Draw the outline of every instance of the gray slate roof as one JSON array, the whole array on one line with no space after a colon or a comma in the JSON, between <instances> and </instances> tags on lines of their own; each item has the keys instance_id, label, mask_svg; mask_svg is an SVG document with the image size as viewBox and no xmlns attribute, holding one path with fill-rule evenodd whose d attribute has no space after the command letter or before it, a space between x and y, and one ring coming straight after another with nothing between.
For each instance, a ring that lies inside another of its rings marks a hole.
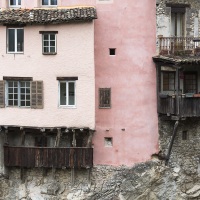
<instances>
[{"instance_id":1,"label":"gray slate roof","mask_svg":"<svg viewBox=\"0 0 200 200\"><path fill-rule=\"evenodd\" d=\"M93 19L97 19L97 15L96 10L94 7L82 7L68 8L64 8L60 7L62 8L58 8L44 9L45 8L39 9L8 9L0 11L0 24L8 25L37 24L59 24L72 22L81 21L92 21Z\"/></svg>"}]
</instances>

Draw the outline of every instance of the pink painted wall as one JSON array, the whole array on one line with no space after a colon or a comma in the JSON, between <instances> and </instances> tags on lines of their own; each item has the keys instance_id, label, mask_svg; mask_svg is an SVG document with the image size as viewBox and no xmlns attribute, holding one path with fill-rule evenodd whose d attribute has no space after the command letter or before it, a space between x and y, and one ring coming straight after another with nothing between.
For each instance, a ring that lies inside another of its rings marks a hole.
<instances>
[{"instance_id":1,"label":"pink painted wall","mask_svg":"<svg viewBox=\"0 0 200 200\"><path fill-rule=\"evenodd\" d=\"M95 58L96 80L96 132L93 140L94 146L94 164L125 165L131 166L136 163L146 161L150 159L152 154L158 151L158 131L156 89L156 77L155 66L152 61L152 57L156 51L156 4L155 0L142 0L138 1L126 0L120 1L114 0L112 4L97 4L98 18L95 22ZM98 109L98 88L111 87L112 93L112 109ZM104 137L113 137L113 147L104 147ZM109 56L109 48L116 48L116 56ZM121 131L124 127L125 131Z\"/></svg>"},{"instance_id":2,"label":"pink painted wall","mask_svg":"<svg viewBox=\"0 0 200 200\"><path fill-rule=\"evenodd\" d=\"M24 54L6 54L6 26L1 25L0 28L0 70L0 80L2 80L4 76L29 77L33 77L33 80L42 80L44 85L44 109L37 109L13 107L0 108L0 125L16 125L23 126L52 127L56 126L79 127L88 127L94 130L95 126L95 108L94 55L94 22L87 22L85 23L73 23L62 25L36 25L30 26L28 25L24 27ZM63 77L78 76L76 83L76 108L62 108L58 106L59 97L58 88L58 82L56 77ZM42 55L42 36L38 31L58 31L57 38L57 55Z\"/></svg>"}]
</instances>

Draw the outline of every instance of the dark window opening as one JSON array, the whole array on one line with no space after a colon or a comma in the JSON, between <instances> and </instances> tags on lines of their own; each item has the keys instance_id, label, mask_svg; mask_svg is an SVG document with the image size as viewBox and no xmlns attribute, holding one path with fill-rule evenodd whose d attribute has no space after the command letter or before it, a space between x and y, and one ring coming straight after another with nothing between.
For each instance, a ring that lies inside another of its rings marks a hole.
<instances>
[{"instance_id":1,"label":"dark window opening","mask_svg":"<svg viewBox=\"0 0 200 200\"><path fill-rule=\"evenodd\" d=\"M43 136L39 137L35 137L35 146L38 147L47 147L47 137Z\"/></svg>"},{"instance_id":2,"label":"dark window opening","mask_svg":"<svg viewBox=\"0 0 200 200\"><path fill-rule=\"evenodd\" d=\"M163 72L163 91L174 91L175 89L175 72Z\"/></svg>"},{"instance_id":3,"label":"dark window opening","mask_svg":"<svg viewBox=\"0 0 200 200\"><path fill-rule=\"evenodd\" d=\"M110 55L116 55L116 49L114 48L110 48L109 51Z\"/></svg>"},{"instance_id":4,"label":"dark window opening","mask_svg":"<svg viewBox=\"0 0 200 200\"><path fill-rule=\"evenodd\" d=\"M197 73L193 72L185 72L184 75L184 92L187 93L197 93Z\"/></svg>"},{"instance_id":5,"label":"dark window opening","mask_svg":"<svg viewBox=\"0 0 200 200\"><path fill-rule=\"evenodd\" d=\"M104 143L105 147L112 147L113 145L113 141L112 137L105 137L104 139Z\"/></svg>"}]
</instances>

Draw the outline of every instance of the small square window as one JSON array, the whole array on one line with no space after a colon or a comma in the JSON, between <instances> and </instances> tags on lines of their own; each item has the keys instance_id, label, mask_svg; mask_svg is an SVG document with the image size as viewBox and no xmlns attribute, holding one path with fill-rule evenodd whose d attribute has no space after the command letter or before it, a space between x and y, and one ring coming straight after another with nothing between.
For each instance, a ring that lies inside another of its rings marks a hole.
<instances>
[{"instance_id":1,"label":"small square window","mask_svg":"<svg viewBox=\"0 0 200 200\"><path fill-rule=\"evenodd\" d=\"M8 53L23 53L24 49L24 29L22 28L8 28L7 31L8 48Z\"/></svg>"},{"instance_id":2,"label":"small square window","mask_svg":"<svg viewBox=\"0 0 200 200\"><path fill-rule=\"evenodd\" d=\"M110 48L109 50L109 54L112 55L116 55L116 49L114 48Z\"/></svg>"},{"instance_id":3,"label":"small square window","mask_svg":"<svg viewBox=\"0 0 200 200\"><path fill-rule=\"evenodd\" d=\"M12 7L16 7L21 6L21 0L9 0L9 6Z\"/></svg>"},{"instance_id":4,"label":"small square window","mask_svg":"<svg viewBox=\"0 0 200 200\"><path fill-rule=\"evenodd\" d=\"M113 141L112 137L105 137L104 140L104 146L107 147L112 147L113 145Z\"/></svg>"},{"instance_id":5,"label":"small square window","mask_svg":"<svg viewBox=\"0 0 200 200\"><path fill-rule=\"evenodd\" d=\"M42 0L42 5L55 6L57 5L57 0Z\"/></svg>"},{"instance_id":6,"label":"small square window","mask_svg":"<svg viewBox=\"0 0 200 200\"><path fill-rule=\"evenodd\" d=\"M99 88L99 108L111 108L111 88Z\"/></svg>"}]
</instances>

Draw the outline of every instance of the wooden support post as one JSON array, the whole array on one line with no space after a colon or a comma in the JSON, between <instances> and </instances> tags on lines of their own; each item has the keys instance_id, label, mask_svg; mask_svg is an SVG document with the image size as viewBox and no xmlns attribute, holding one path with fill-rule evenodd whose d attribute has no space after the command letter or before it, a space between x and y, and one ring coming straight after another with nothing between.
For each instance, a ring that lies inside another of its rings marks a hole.
<instances>
[{"instance_id":1,"label":"wooden support post","mask_svg":"<svg viewBox=\"0 0 200 200\"><path fill-rule=\"evenodd\" d=\"M75 130L73 130L73 137L72 146L75 147L76 147L76 139L75 135L75 133L76 135Z\"/></svg>"},{"instance_id":2,"label":"wooden support post","mask_svg":"<svg viewBox=\"0 0 200 200\"><path fill-rule=\"evenodd\" d=\"M9 144L8 137L8 129L5 129L4 136L4 144L8 145Z\"/></svg>"},{"instance_id":3,"label":"wooden support post","mask_svg":"<svg viewBox=\"0 0 200 200\"><path fill-rule=\"evenodd\" d=\"M3 139L4 141L3 140L4 145L9 145L8 136L8 130L7 127L4 131ZM8 178L9 180L9 174L10 176L9 169L8 167L7 167L5 167L5 174ZM5 127L4 126L4 128L5 128Z\"/></svg>"},{"instance_id":4,"label":"wooden support post","mask_svg":"<svg viewBox=\"0 0 200 200\"><path fill-rule=\"evenodd\" d=\"M71 184L74 185L75 181L75 172L74 165L71 169ZM73 131L73 137L72 146L75 147L76 147L76 134L75 130L71 130Z\"/></svg>"},{"instance_id":5,"label":"wooden support post","mask_svg":"<svg viewBox=\"0 0 200 200\"><path fill-rule=\"evenodd\" d=\"M61 129L59 127L57 130L57 134L54 147L59 147L61 135Z\"/></svg>"},{"instance_id":6,"label":"wooden support post","mask_svg":"<svg viewBox=\"0 0 200 200\"><path fill-rule=\"evenodd\" d=\"M87 146L85 147L89 147L87 148L92 147L92 138L94 131L93 130L89 130L89 136L87 142Z\"/></svg>"},{"instance_id":7,"label":"wooden support post","mask_svg":"<svg viewBox=\"0 0 200 200\"><path fill-rule=\"evenodd\" d=\"M160 106L160 99L159 94L161 90L161 66L157 64L156 67L156 75L157 79L156 83L157 89L157 112L159 112Z\"/></svg>"},{"instance_id":8,"label":"wooden support post","mask_svg":"<svg viewBox=\"0 0 200 200\"><path fill-rule=\"evenodd\" d=\"M25 144L25 132L23 128L21 127L20 126L21 139L21 146L24 146Z\"/></svg>"},{"instance_id":9,"label":"wooden support post","mask_svg":"<svg viewBox=\"0 0 200 200\"><path fill-rule=\"evenodd\" d=\"M20 140L21 138L21 146L24 146L25 144L25 131L22 126L21 128L20 126L20 131L21 135ZM22 183L26 182L25 181L25 174L26 172L24 168L22 166L20 169L20 175Z\"/></svg>"},{"instance_id":10,"label":"wooden support post","mask_svg":"<svg viewBox=\"0 0 200 200\"><path fill-rule=\"evenodd\" d=\"M175 85L175 89L176 103L176 115L179 116L179 70L180 69L176 68L176 72Z\"/></svg>"},{"instance_id":11,"label":"wooden support post","mask_svg":"<svg viewBox=\"0 0 200 200\"><path fill-rule=\"evenodd\" d=\"M54 147L57 148L55 147L59 147L60 143L60 139L62 135L61 130L59 127L57 130L57 135L55 141ZM52 177L55 178L56 169L54 168L52 168Z\"/></svg>"},{"instance_id":12,"label":"wooden support post","mask_svg":"<svg viewBox=\"0 0 200 200\"><path fill-rule=\"evenodd\" d=\"M174 141L177 131L178 125L179 125L179 121L176 121L174 125L173 133L170 143L167 155L166 154L166 159L165 163L167 166L170 157L172 148Z\"/></svg>"}]
</instances>

